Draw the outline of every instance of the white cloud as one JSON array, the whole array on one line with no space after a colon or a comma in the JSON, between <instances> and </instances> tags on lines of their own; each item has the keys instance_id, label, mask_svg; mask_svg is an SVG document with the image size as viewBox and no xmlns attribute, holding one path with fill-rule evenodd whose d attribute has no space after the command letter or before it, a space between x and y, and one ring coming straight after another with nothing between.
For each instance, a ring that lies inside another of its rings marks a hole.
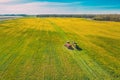
<instances>
[{"instance_id":1,"label":"white cloud","mask_svg":"<svg viewBox=\"0 0 120 80\"><path fill-rule=\"evenodd\" d=\"M51 2L34 2L32 3L15 4L0 4L0 14L81 14L79 13L83 14L96 13L120 13L120 10L116 10L112 11L108 10L97 10L98 8L97 9L93 6L94 7L90 6L84 6L80 5L81 3L79 2L67 3ZM8 0L4 1L0 1L1 3L3 2L5 3L6 1L6 3L10 1L15 1L13 0ZM99 5L98 7L100 7Z\"/></svg>"},{"instance_id":2,"label":"white cloud","mask_svg":"<svg viewBox=\"0 0 120 80\"><path fill-rule=\"evenodd\" d=\"M0 0L0 3L6 3L11 2L16 0Z\"/></svg>"},{"instance_id":3,"label":"white cloud","mask_svg":"<svg viewBox=\"0 0 120 80\"><path fill-rule=\"evenodd\" d=\"M14 14L18 14L22 13L29 14L48 14L52 13L50 14L57 13L55 14L60 13L71 13L72 11L70 7L71 6L76 4L80 4L78 2L72 3L65 3L51 2L36 2L32 3L28 3L20 4L9 5L5 4L7 5L3 4L3 6L1 3L0 8L0 13L2 14L6 14L4 13L9 14L7 13Z\"/></svg>"}]
</instances>

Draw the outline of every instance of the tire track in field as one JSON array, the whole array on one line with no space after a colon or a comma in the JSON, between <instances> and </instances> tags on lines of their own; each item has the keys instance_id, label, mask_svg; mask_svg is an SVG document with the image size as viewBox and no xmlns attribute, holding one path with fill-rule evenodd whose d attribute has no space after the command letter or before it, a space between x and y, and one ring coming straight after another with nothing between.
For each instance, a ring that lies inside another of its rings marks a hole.
<instances>
[{"instance_id":1,"label":"tire track in field","mask_svg":"<svg viewBox=\"0 0 120 80\"><path fill-rule=\"evenodd\" d=\"M56 51L55 45L56 46L54 41L57 37L56 35L56 38L54 32L48 32L49 39L51 36L51 40L50 38L48 45L51 46L49 48L49 52L46 52L50 54L49 57L49 61L50 67L49 68L50 76L52 76L48 79L57 80L63 77L65 75L62 75L62 72L64 72L64 68L62 67L61 62L58 56L58 53ZM54 37L55 37L55 38L54 39ZM51 69L52 69L52 70L51 71Z\"/></svg>"},{"instance_id":2,"label":"tire track in field","mask_svg":"<svg viewBox=\"0 0 120 80\"><path fill-rule=\"evenodd\" d=\"M66 42L66 40L69 40L69 38L68 37L66 37L67 35L65 35L64 31L62 29L60 29L61 28L56 25L57 25L48 20L53 26L59 34L61 38L62 37L64 40L63 42ZM87 73L90 73L87 68L88 66L84 65L85 64L85 62L81 61L81 63L79 63L80 64L79 66L81 65L83 69L84 68L83 70L86 71ZM73 58L75 60L77 59L75 57ZM93 77L95 77L94 75L91 74L90 75L92 75ZM78 60L76 61L78 63L79 61ZM73 54L73 53L72 53ZM73 56L73 55L72 55ZM84 67L85 67L85 68ZM86 69L86 70L85 69Z\"/></svg>"},{"instance_id":3,"label":"tire track in field","mask_svg":"<svg viewBox=\"0 0 120 80\"><path fill-rule=\"evenodd\" d=\"M99 65L102 69L102 71L103 69L105 73L108 74L108 75L111 80L119 77L119 68L118 69L119 65L119 61L117 60L115 60L117 59L112 56L108 54L110 53L106 51L106 50L99 46L97 46L91 42L92 43L87 44L84 42L87 42L87 39L85 38L80 42L83 43L85 43L85 45L86 54L90 56L89 57L93 58L95 60L93 61L97 63L97 65ZM91 49L87 47L87 45L91 45ZM104 56L103 54L104 52ZM116 70L117 68L118 70ZM96 50L93 50L94 49ZM98 51L99 50L101 51Z\"/></svg>"},{"instance_id":4,"label":"tire track in field","mask_svg":"<svg viewBox=\"0 0 120 80\"><path fill-rule=\"evenodd\" d=\"M81 56L81 58L85 61L86 65L87 65L92 68L91 69L94 73L95 71L95 74L99 75L96 77L100 77L96 79L105 79L109 80L113 78L109 75L111 74L106 73L108 72L102 68L97 62L93 61L93 59L91 59L91 57L86 53L91 53L92 55L92 52L88 51L87 48L84 48L84 52L80 53L78 52L80 51L74 51L74 52L76 56L76 57ZM79 40L76 38L78 38L77 34L76 36L72 37L76 39L74 40ZM81 43L83 42L79 41L77 41Z\"/></svg>"},{"instance_id":5,"label":"tire track in field","mask_svg":"<svg viewBox=\"0 0 120 80\"><path fill-rule=\"evenodd\" d=\"M38 27L38 31L35 32L37 32L36 35L36 43L38 44L36 48L36 50L32 57L32 59L33 71L29 74L32 75L34 75L35 78L33 79L42 80L43 79L43 75L39 75L41 74L40 67L42 62L43 56L43 54L39 52L43 49L40 47L42 47L41 43L42 35L43 37L42 33L41 29L42 31L42 26L40 26L41 20L38 19L37 23L36 24L38 25L34 27ZM34 73L35 74L33 74L33 73Z\"/></svg>"},{"instance_id":6,"label":"tire track in field","mask_svg":"<svg viewBox=\"0 0 120 80\"><path fill-rule=\"evenodd\" d=\"M42 33L40 37L43 38L41 39L45 41L41 41L44 43L43 49L42 47L43 50L43 53L41 54L44 54L42 58L43 62L41 64L41 69L40 69L42 72L41 76L42 74L42 80L47 80L45 79L50 80L48 79L56 80L57 76L57 73L55 68L55 64L54 60L55 62L54 57L55 59L54 55L55 55L54 51L55 53L54 49L53 45L54 47L52 40L53 36L52 38L52 34L51 31L47 30L44 32L43 31L43 35ZM41 27L42 28L45 26ZM50 38L51 36L51 40Z\"/></svg>"},{"instance_id":7,"label":"tire track in field","mask_svg":"<svg viewBox=\"0 0 120 80\"><path fill-rule=\"evenodd\" d=\"M16 51L16 48L20 47L26 35L25 34L22 40L21 39L18 40L18 44L15 45L16 45L9 49L8 52L6 52L6 55L8 58L6 58L6 60L1 64L0 69L4 68L4 70L3 70L4 72L2 72L2 79L4 79L7 71L12 62L13 63L15 59L17 58L19 54L10 54L11 53ZM11 38L10 36L9 38ZM15 37L14 39L16 39ZM7 54L9 54L7 55ZM10 55L8 56L8 55ZM1 52L2 53L2 52Z\"/></svg>"},{"instance_id":8,"label":"tire track in field","mask_svg":"<svg viewBox=\"0 0 120 80\"><path fill-rule=\"evenodd\" d=\"M49 21L53 26L56 30L59 33L60 37L62 37L64 40L63 42L66 42L66 40L69 40L69 38L67 37L67 35L65 35L65 32L59 27L55 24L50 21ZM84 65L84 62L82 60L81 63L78 64L79 66L82 66L81 68L84 68L83 70L86 71L87 73L90 73L87 69L88 66ZM73 55L72 55L73 58L77 63L79 62L78 59L76 60L76 57L73 57ZM92 75L93 77L96 77L93 75L92 74L89 74ZM73 54L73 53L72 53Z\"/></svg>"},{"instance_id":9,"label":"tire track in field","mask_svg":"<svg viewBox=\"0 0 120 80\"><path fill-rule=\"evenodd\" d=\"M80 55L76 52L78 51L73 52L76 54L73 56L77 57L78 61L78 63L80 59L82 63L83 62L84 65L88 67L85 67L88 69L85 69L89 71L87 72L89 72L95 76L96 77L92 79L98 79L96 80L101 79L99 80L103 79L101 80L106 79L108 79L106 80L110 79L110 77L99 65L92 60L89 56L84 54L83 56L82 54ZM79 57L80 56L82 57ZM76 59L76 61L77 61L77 60ZM94 72L94 73L93 74L93 72Z\"/></svg>"},{"instance_id":10,"label":"tire track in field","mask_svg":"<svg viewBox=\"0 0 120 80\"><path fill-rule=\"evenodd\" d=\"M33 77L36 71L35 70L35 65L36 67L35 62L34 56L37 55L39 48L36 44L38 44L40 43L37 43L38 39L38 37L36 33L34 32L33 31L34 40L32 37L32 40L30 44L32 45L31 50L29 51L33 50L31 51L33 52L30 52L30 53L29 60L28 59L26 66L25 64L25 68L28 68L26 69L27 71L25 72L26 74L25 80L35 79L33 78L35 77ZM30 48L29 46L28 48ZM28 52L28 54L29 54L29 53ZM37 66L37 68L38 68L38 67Z\"/></svg>"},{"instance_id":11,"label":"tire track in field","mask_svg":"<svg viewBox=\"0 0 120 80\"><path fill-rule=\"evenodd\" d=\"M13 79L20 79L20 80L22 79L22 80L25 80L25 75L27 72L26 70L27 70L26 67L25 68L22 67L26 65L29 59L29 58L31 55L30 55L32 52L30 52L31 50L29 50L30 53L28 53L28 46L32 42L32 37L33 37L33 30L30 31L26 30L26 34L28 35L25 37L24 42L22 43L22 46L20 47L20 50L18 51L19 52L19 56L16 58L14 63L16 63L16 65L14 66L14 68L11 69L16 70L13 72L13 75L14 77L11 78L12 79L13 78ZM23 63L22 66L21 63ZM22 36L22 34L21 35ZM27 56L27 55L29 55ZM23 70L23 69L25 69ZM20 71L18 72L18 71ZM29 56L29 57L28 57ZM16 73L16 74L15 73Z\"/></svg>"},{"instance_id":12,"label":"tire track in field","mask_svg":"<svg viewBox=\"0 0 120 80\"><path fill-rule=\"evenodd\" d=\"M35 69L34 71L34 58L33 60L34 56L34 53L35 55L38 51L38 47L33 45L38 44L34 41L38 41L37 40L39 34L36 33L38 32L34 29L30 29L30 32L28 28L27 27L28 31L27 29L28 32L27 33L28 35L29 33L28 38L26 36L27 39L26 39L22 49L20 52L21 53L21 57L22 57L20 61L19 59L19 63L22 63L20 62L24 63L22 67L20 64L20 66L18 66L17 66L19 70L22 71L16 75L20 76L22 76L17 78L24 80L26 80L31 78L30 75L31 77L33 73L34 74ZM21 69L19 69L19 68L21 66ZM34 47L34 51L33 49ZM33 46L30 46L31 45Z\"/></svg>"},{"instance_id":13,"label":"tire track in field","mask_svg":"<svg viewBox=\"0 0 120 80\"><path fill-rule=\"evenodd\" d=\"M1 51L0 51L1 54L3 51L5 51L6 49L11 48L11 45L10 44L12 44L12 42L8 40L12 40L13 41L12 39L19 37L21 33L21 31L27 30L25 28L19 31L15 31L10 29L7 32L5 31L5 33L4 34L7 34L7 35L4 36L4 37L0 38L0 39L4 39L4 40L1 40L2 42L1 42L2 44L1 45L5 47L2 47L0 48ZM9 35L12 35L12 34L17 34L17 36L10 36L10 37L8 37ZM9 45L7 45L8 43ZM8 34L10 34L8 35ZM5 29L6 30L6 29ZM7 36L7 37L6 36ZM5 45L5 46L4 45ZM6 45L7 45L7 46Z\"/></svg>"},{"instance_id":14,"label":"tire track in field","mask_svg":"<svg viewBox=\"0 0 120 80\"><path fill-rule=\"evenodd\" d=\"M33 32L34 37L35 37L33 41L32 40L32 44L34 47L34 51L32 55L31 56L31 61L30 59L31 63L31 67L29 67L33 69L29 71L30 72L26 74L28 75L24 78L27 80L32 79L44 79L44 74L46 70L46 69L41 70L40 68L41 68L43 62L41 62L45 59L43 58L44 54L42 53L40 53L44 47L42 47L43 45L41 44L45 43L40 41L42 40L43 42L45 38L44 37L48 35L42 36L44 35L44 31L42 31L42 28L45 26L39 26L40 21L39 20L35 23L38 24L38 25L33 28L38 27L39 27L39 30L34 29L36 30Z\"/></svg>"},{"instance_id":15,"label":"tire track in field","mask_svg":"<svg viewBox=\"0 0 120 80\"><path fill-rule=\"evenodd\" d=\"M47 60L44 60L48 63L44 63L43 61L43 63L45 66L46 67L50 66L49 67L48 69L44 70L46 69L43 69L44 77L43 75L44 80L47 79L56 79L54 80L58 79L57 80L61 78L63 78L64 74L62 74L66 72L63 70L65 70L63 65L61 63L60 58L59 60L60 56L58 55L58 51L57 53L56 50L55 45L56 45L54 41L58 36L54 34L57 32L52 32L48 30L46 33L47 34L43 36L47 36L46 39L49 39L44 42L48 41L47 42L47 43L43 44L47 46L48 47L45 47L44 51L46 52L42 52L47 54L46 57L47 55ZM47 21L45 19L42 20ZM47 70L47 72L45 71Z\"/></svg>"},{"instance_id":16,"label":"tire track in field","mask_svg":"<svg viewBox=\"0 0 120 80\"><path fill-rule=\"evenodd\" d=\"M13 42L12 42L8 40L12 40L12 41L18 37L18 36L12 37L14 36L9 36L11 37L5 37L4 41L6 41L5 45L3 42L3 44L1 44L6 46L0 49L1 50L0 53L3 53L1 54L0 55L0 56L4 56L1 58L0 59L3 60L3 57L7 56L9 51L10 50L11 50L17 46L18 45L14 46L11 46ZM15 31L15 34L20 34L18 33L22 34L20 33L21 31L20 31L16 33ZM9 45L7 47L6 44L7 44L9 43ZM21 40L17 41L20 42L20 41ZM4 55L2 54L5 53ZM14 32L13 31L13 33L14 33ZM21 36L19 36L19 37L20 37Z\"/></svg>"},{"instance_id":17,"label":"tire track in field","mask_svg":"<svg viewBox=\"0 0 120 80\"><path fill-rule=\"evenodd\" d=\"M7 51L6 56L8 56L8 57L7 59L6 62L2 63L3 64L5 63L7 67L6 68L4 73L9 69L11 69L9 68L13 63L19 61L20 56L16 56L19 55L20 53L19 53L20 51L17 51L17 50L19 50L20 48L23 48L21 46L25 39L28 34L27 34L27 29L26 28L23 28L23 29L14 32L13 30L14 34L17 34L17 36L11 36L5 40L8 40L9 41L8 39L12 40L12 39L15 39L16 40L16 39L19 36L19 37L24 37L22 39L17 40L18 42L17 42L18 44L15 45L16 46L10 47L9 50ZM18 54L14 54L12 55L12 54L9 54L10 56L7 55L8 52L11 51L11 53L13 52L16 52L17 51ZM12 64L7 65L7 63L6 63L7 61L9 61L10 63L12 63ZM13 55L16 55L14 56L14 59L12 59L12 57ZM14 67L18 64L14 65ZM19 48L16 50L16 48ZM16 61L17 58L18 60ZM11 29L10 31L12 31ZM12 32L11 34L13 34ZM14 37L14 38L11 37ZM5 76L5 73L4 76ZM23 33L21 34L21 33ZM18 34L20 34L18 35ZM14 50L12 51L12 50ZM17 29L16 29L17 30ZM27 34L27 35L26 34ZM29 35L30 36L30 35ZM12 39L11 38L12 38ZM2 53L2 52L1 52ZM8 60L9 59L9 60ZM12 59L12 60L11 59ZM9 66L9 67L8 66ZM9 74L9 73L8 73Z\"/></svg>"},{"instance_id":18,"label":"tire track in field","mask_svg":"<svg viewBox=\"0 0 120 80\"><path fill-rule=\"evenodd\" d=\"M71 53L74 59L75 60L77 60L76 61L80 66L83 70L87 72L87 75L88 73L93 80L96 79L100 79L98 80L105 79L100 77L102 76L98 74L103 74L104 73L107 77L108 79L109 75L107 74L97 65L96 64L91 58L89 58L89 56L85 55L85 57L88 57L86 59L83 59L83 58L82 54L81 56L79 55L75 55L79 53L78 52L75 52ZM62 29L59 28L61 27L59 27L54 23L48 20L53 26L56 30L58 33L59 31L59 33L64 40L68 39L67 38L67 37ZM93 68L86 63L90 63L87 59L88 58L89 59L92 61L92 62L94 66L94 68ZM64 37L63 38L63 36L64 36ZM65 37L66 37L66 38L65 39ZM76 57L77 57L78 58L76 58ZM98 68L99 68L99 69L98 70ZM95 72L96 71L98 72ZM101 71L102 71L102 72L101 73Z\"/></svg>"},{"instance_id":19,"label":"tire track in field","mask_svg":"<svg viewBox=\"0 0 120 80\"><path fill-rule=\"evenodd\" d=\"M16 40L17 37L20 37L21 32L22 30L18 32L14 32L11 34L15 33L13 34L18 34L18 36L15 36L5 37L4 41L7 42L0 45L5 45L5 46L1 48L0 51L1 49L0 53L3 53L1 54L0 55L1 56L0 60L4 60L4 59L8 54L9 50L11 50L17 46L13 46L12 43L13 45L13 40ZM20 43L20 41L17 42ZM7 45L8 43L8 46L6 46ZM11 30L10 29L10 31L11 31ZM6 54L3 54L4 53ZM0 64L1 64L1 63L0 62Z\"/></svg>"}]
</instances>

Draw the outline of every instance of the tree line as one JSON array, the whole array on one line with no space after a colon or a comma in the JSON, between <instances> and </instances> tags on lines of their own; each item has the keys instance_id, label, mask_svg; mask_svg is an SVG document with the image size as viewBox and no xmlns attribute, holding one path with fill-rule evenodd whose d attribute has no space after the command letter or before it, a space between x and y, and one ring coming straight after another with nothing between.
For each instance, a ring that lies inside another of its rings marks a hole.
<instances>
[{"instance_id":1,"label":"tree line","mask_svg":"<svg viewBox=\"0 0 120 80\"><path fill-rule=\"evenodd\" d=\"M70 14L44 14L42 15L35 15L38 17L69 17L82 18L87 18L95 20L106 21L120 21L120 14L72 14L74 15Z\"/></svg>"}]
</instances>

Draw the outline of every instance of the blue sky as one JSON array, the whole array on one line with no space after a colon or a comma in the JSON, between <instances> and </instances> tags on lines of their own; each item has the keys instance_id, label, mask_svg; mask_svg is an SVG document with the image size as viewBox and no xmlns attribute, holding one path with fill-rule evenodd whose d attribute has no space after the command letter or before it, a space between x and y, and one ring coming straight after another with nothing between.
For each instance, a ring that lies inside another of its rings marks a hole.
<instances>
[{"instance_id":1,"label":"blue sky","mask_svg":"<svg viewBox=\"0 0 120 80\"><path fill-rule=\"evenodd\" d=\"M112 13L113 14L120 14L120 0L0 0L0 14L104 14L104 13L108 14Z\"/></svg>"}]
</instances>

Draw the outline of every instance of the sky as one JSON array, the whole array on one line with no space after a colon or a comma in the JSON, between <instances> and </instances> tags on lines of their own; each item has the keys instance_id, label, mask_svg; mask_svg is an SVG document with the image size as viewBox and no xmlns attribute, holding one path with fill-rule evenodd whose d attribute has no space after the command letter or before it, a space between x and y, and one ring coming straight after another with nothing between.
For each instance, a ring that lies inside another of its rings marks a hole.
<instances>
[{"instance_id":1,"label":"sky","mask_svg":"<svg viewBox=\"0 0 120 80\"><path fill-rule=\"evenodd\" d=\"M120 0L0 0L0 14L120 14Z\"/></svg>"}]
</instances>

